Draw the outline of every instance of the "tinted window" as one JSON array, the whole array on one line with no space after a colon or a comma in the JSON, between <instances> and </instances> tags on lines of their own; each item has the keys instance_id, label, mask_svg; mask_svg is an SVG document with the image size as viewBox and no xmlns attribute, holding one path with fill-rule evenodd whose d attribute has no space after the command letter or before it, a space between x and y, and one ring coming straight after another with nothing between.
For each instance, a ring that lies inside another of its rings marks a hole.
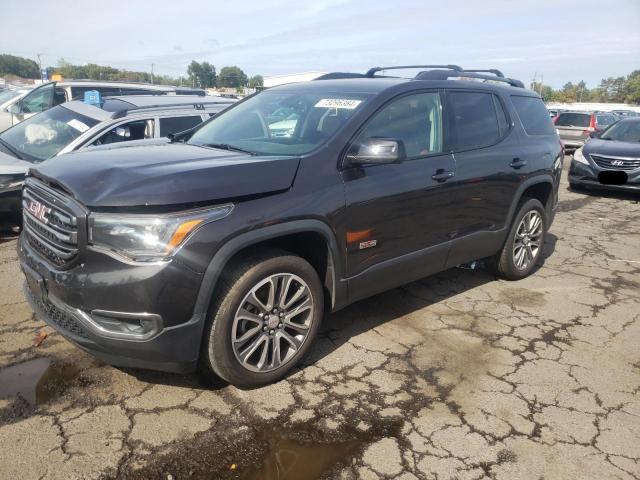
<instances>
[{"instance_id":1,"label":"tinted window","mask_svg":"<svg viewBox=\"0 0 640 480\"><path fill-rule=\"evenodd\" d=\"M591 115L587 113L578 113L571 112L567 113L561 113L557 118L555 124L557 126L566 126L589 127Z\"/></svg>"},{"instance_id":2,"label":"tinted window","mask_svg":"<svg viewBox=\"0 0 640 480\"><path fill-rule=\"evenodd\" d=\"M85 92L90 91L96 91L100 92L101 96L113 96L120 95L120 87L109 87L87 86L82 87L72 87L72 100L78 100L83 101Z\"/></svg>"},{"instance_id":3,"label":"tinted window","mask_svg":"<svg viewBox=\"0 0 640 480\"><path fill-rule=\"evenodd\" d=\"M548 112L542 100L534 97L518 96L512 96L512 101L518 115L527 134L532 135L542 135L555 134L555 129Z\"/></svg>"},{"instance_id":4,"label":"tinted window","mask_svg":"<svg viewBox=\"0 0 640 480\"><path fill-rule=\"evenodd\" d=\"M509 124L502 104L498 98L494 94L493 98L495 107L497 112L498 124L501 136L505 134L509 128Z\"/></svg>"},{"instance_id":5,"label":"tinted window","mask_svg":"<svg viewBox=\"0 0 640 480\"><path fill-rule=\"evenodd\" d=\"M375 114L371 120L359 135L354 145L359 145L374 137L383 137L401 140L404 144L408 158L415 158L442 151L442 125L440 101L440 95L436 93L422 93L403 97L394 101Z\"/></svg>"},{"instance_id":6,"label":"tinted window","mask_svg":"<svg viewBox=\"0 0 640 480\"><path fill-rule=\"evenodd\" d=\"M54 84L53 83L37 88L32 92L23 97L21 113L35 113L44 111L52 107L54 90Z\"/></svg>"},{"instance_id":7,"label":"tinted window","mask_svg":"<svg viewBox=\"0 0 640 480\"><path fill-rule=\"evenodd\" d=\"M612 124L616 122L617 118L613 115L609 114L597 114L596 117L597 124L600 126L607 126Z\"/></svg>"},{"instance_id":8,"label":"tinted window","mask_svg":"<svg viewBox=\"0 0 640 480\"><path fill-rule=\"evenodd\" d=\"M449 92L448 100L449 104L449 110L453 116L457 140L456 145L457 149L465 149L490 145L497 142L501 136L498 124L498 120L494 104L493 95L489 93L467 92Z\"/></svg>"},{"instance_id":9,"label":"tinted window","mask_svg":"<svg viewBox=\"0 0 640 480\"><path fill-rule=\"evenodd\" d=\"M160 136L165 137L172 133L177 133L191 128L201 123L203 119L199 116L188 116L174 117L160 118Z\"/></svg>"}]
</instances>

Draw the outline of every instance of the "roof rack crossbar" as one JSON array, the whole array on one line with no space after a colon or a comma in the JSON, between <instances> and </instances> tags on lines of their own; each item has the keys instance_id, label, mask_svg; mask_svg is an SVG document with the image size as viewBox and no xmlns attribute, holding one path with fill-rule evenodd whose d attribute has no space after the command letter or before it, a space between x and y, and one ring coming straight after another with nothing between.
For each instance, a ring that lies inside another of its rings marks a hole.
<instances>
[{"instance_id":1,"label":"roof rack crossbar","mask_svg":"<svg viewBox=\"0 0 640 480\"><path fill-rule=\"evenodd\" d=\"M499 70L497 69L466 69L462 70L465 72L486 73L491 73L497 76L498 77L505 78L504 74Z\"/></svg>"},{"instance_id":2,"label":"roof rack crossbar","mask_svg":"<svg viewBox=\"0 0 640 480\"><path fill-rule=\"evenodd\" d=\"M460 71L464 71L460 66L449 64L451 65L410 65L400 66L378 67L374 67L370 69L366 72L365 77L372 77L378 72L386 70L409 69L416 69L431 68L429 69L438 68L445 68L451 70Z\"/></svg>"},{"instance_id":3,"label":"roof rack crossbar","mask_svg":"<svg viewBox=\"0 0 640 480\"><path fill-rule=\"evenodd\" d=\"M468 71L462 70L458 71L450 69L448 70L434 70L421 72L414 78L417 80L446 80L453 77L472 78L506 83L514 87L524 88L524 84L520 81L515 79L478 73L474 71Z\"/></svg>"}]
</instances>

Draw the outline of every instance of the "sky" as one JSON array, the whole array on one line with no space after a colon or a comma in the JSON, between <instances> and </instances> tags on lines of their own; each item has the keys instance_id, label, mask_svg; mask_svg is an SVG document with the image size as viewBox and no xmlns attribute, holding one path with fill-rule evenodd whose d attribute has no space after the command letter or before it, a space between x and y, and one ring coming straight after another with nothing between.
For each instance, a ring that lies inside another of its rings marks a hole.
<instances>
[{"instance_id":1,"label":"sky","mask_svg":"<svg viewBox=\"0 0 640 480\"><path fill-rule=\"evenodd\" d=\"M153 63L155 72L177 76L184 73L191 60L208 61L216 66L237 65L249 75L258 74L266 76L313 71L342 71L365 72L369 67L405 64L457 64L467 68L497 68L527 84L535 77L556 88L569 81L585 80L590 87L596 87L602 77L626 75L640 67L640 0L314 0L223 1L190 0L119 1L73 0L3 0L0 17L0 52L34 58L41 53L43 66L56 65L61 58L75 64L94 63L139 71L149 71Z\"/></svg>"}]
</instances>

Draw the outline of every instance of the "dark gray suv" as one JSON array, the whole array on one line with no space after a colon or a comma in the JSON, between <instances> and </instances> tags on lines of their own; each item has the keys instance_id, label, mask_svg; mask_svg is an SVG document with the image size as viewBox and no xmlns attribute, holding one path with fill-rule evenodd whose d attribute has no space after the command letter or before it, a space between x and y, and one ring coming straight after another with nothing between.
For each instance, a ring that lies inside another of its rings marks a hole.
<instances>
[{"instance_id":1,"label":"dark gray suv","mask_svg":"<svg viewBox=\"0 0 640 480\"><path fill-rule=\"evenodd\" d=\"M363 74L330 74L320 80L271 88L245 99L200 126L174 137L170 144L70 154L32 169L23 193L25 227L17 247L27 282L26 293L38 315L77 345L112 364L175 371L202 370L237 385L251 387L277 380L286 374L310 348L325 313L337 310L355 301L463 263L486 257L501 277L516 281L533 272L556 209L563 156L560 142L541 98L498 71L471 71L452 66L416 66L421 71L411 79L379 76L380 67Z\"/></svg>"}]
</instances>

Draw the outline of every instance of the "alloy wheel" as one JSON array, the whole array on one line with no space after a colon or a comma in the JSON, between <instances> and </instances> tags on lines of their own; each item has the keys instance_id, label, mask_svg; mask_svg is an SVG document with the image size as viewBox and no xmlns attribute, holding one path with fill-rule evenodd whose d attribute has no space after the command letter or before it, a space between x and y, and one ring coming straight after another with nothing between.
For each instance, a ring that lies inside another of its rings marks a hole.
<instances>
[{"instance_id":1,"label":"alloy wheel","mask_svg":"<svg viewBox=\"0 0 640 480\"><path fill-rule=\"evenodd\" d=\"M265 278L252 287L242 301L234 317L231 333L231 338L234 355L243 367L254 372L268 372L280 367L290 361L306 340L313 321L313 297L310 289L306 282L298 276L290 273L278 273Z\"/></svg>"},{"instance_id":2,"label":"alloy wheel","mask_svg":"<svg viewBox=\"0 0 640 480\"><path fill-rule=\"evenodd\" d=\"M524 215L517 228L513 246L513 261L517 269L524 270L528 268L536 259L540 249L543 230L543 222L542 215L536 210L531 210Z\"/></svg>"}]
</instances>

